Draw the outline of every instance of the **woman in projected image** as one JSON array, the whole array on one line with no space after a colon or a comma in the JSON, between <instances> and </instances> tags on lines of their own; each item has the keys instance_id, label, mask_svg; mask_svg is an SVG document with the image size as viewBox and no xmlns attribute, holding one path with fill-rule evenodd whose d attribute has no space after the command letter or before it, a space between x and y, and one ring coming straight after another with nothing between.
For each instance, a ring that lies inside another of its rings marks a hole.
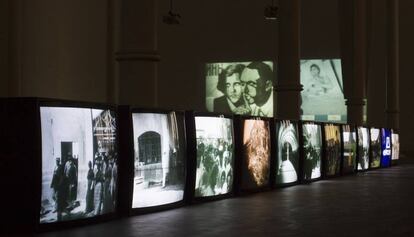
<instances>
[{"instance_id":1,"label":"woman in projected image","mask_svg":"<svg viewBox=\"0 0 414 237\"><path fill-rule=\"evenodd\" d=\"M251 110L248 104L243 95L243 91L244 87L240 79L242 71L246 67L242 64L230 64L220 72L218 78L217 89L225 95L214 99L214 111L217 112L223 113L250 114Z\"/></svg>"},{"instance_id":2,"label":"woman in projected image","mask_svg":"<svg viewBox=\"0 0 414 237\"><path fill-rule=\"evenodd\" d=\"M306 91L311 95L317 96L330 93L330 92L333 87L333 85L330 78L326 76L321 76L321 71L320 67L316 64L312 64L310 67L310 72L312 77L311 79L311 83L307 89L306 87Z\"/></svg>"}]
</instances>

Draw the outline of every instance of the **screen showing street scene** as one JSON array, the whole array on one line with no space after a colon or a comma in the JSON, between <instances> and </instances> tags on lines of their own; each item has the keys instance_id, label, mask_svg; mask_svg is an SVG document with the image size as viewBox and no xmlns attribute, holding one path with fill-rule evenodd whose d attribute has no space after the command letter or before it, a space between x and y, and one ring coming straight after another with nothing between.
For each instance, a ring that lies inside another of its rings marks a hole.
<instances>
[{"instance_id":1,"label":"screen showing street scene","mask_svg":"<svg viewBox=\"0 0 414 237\"><path fill-rule=\"evenodd\" d=\"M288 120L284 120L276 122L277 148L277 154L276 177L276 184L286 184L293 183L298 181L299 167L299 135L298 128L297 124Z\"/></svg>"},{"instance_id":2,"label":"screen showing street scene","mask_svg":"<svg viewBox=\"0 0 414 237\"><path fill-rule=\"evenodd\" d=\"M355 127L350 125L342 125L342 130L343 148L344 146L343 155L343 173L351 173L355 171L356 167L357 148L356 139L356 134Z\"/></svg>"},{"instance_id":3,"label":"screen showing street scene","mask_svg":"<svg viewBox=\"0 0 414 237\"><path fill-rule=\"evenodd\" d=\"M325 132L325 168L325 174L328 176L332 176L339 175L340 171L341 157L342 156L341 151L341 139L340 126L338 125L329 124L325 124L324 128Z\"/></svg>"},{"instance_id":4,"label":"screen showing street scene","mask_svg":"<svg viewBox=\"0 0 414 237\"><path fill-rule=\"evenodd\" d=\"M263 187L269 185L270 162L271 152L270 129L270 125L268 121L256 119L247 119L243 121L243 155L242 176L241 189L251 189Z\"/></svg>"},{"instance_id":5,"label":"screen showing street scene","mask_svg":"<svg viewBox=\"0 0 414 237\"><path fill-rule=\"evenodd\" d=\"M197 150L196 178L195 191L195 197L206 197L226 194L232 191L233 180L234 154L233 126L232 119L220 117L210 117L196 116L195 118Z\"/></svg>"},{"instance_id":6,"label":"screen showing street scene","mask_svg":"<svg viewBox=\"0 0 414 237\"><path fill-rule=\"evenodd\" d=\"M320 124L305 123L302 125L303 135L302 133L303 145L304 162L303 166L304 168L303 172L304 172L303 176L304 180L310 180L315 179L321 177L321 170L322 148L322 133Z\"/></svg>"},{"instance_id":7,"label":"screen showing street scene","mask_svg":"<svg viewBox=\"0 0 414 237\"><path fill-rule=\"evenodd\" d=\"M115 111L85 108L53 107L40 107L41 123L42 153L42 179L40 223L50 223L89 218L100 215L114 212L117 204L118 157L117 153L116 122Z\"/></svg>"},{"instance_id":8,"label":"screen showing street scene","mask_svg":"<svg viewBox=\"0 0 414 237\"><path fill-rule=\"evenodd\" d=\"M229 114L249 115L267 117L273 117L274 112L273 109L274 98L273 85L276 83L273 62L269 61L253 61L249 62L231 62L209 63L205 64L206 96L206 107L208 111Z\"/></svg>"},{"instance_id":9,"label":"screen showing street scene","mask_svg":"<svg viewBox=\"0 0 414 237\"><path fill-rule=\"evenodd\" d=\"M303 89L301 93L302 102L301 107L302 119L304 120L340 122L346 122L347 118L347 113L344 96L341 61L340 59L313 59L311 60L301 60L300 65L300 78Z\"/></svg>"},{"instance_id":10,"label":"screen showing street scene","mask_svg":"<svg viewBox=\"0 0 414 237\"><path fill-rule=\"evenodd\" d=\"M358 127L358 170L367 170L369 167L370 147L369 129L365 127Z\"/></svg>"},{"instance_id":11,"label":"screen showing street scene","mask_svg":"<svg viewBox=\"0 0 414 237\"><path fill-rule=\"evenodd\" d=\"M372 155L370 163L370 168L376 168L380 167L381 155L380 129L376 128L372 128L370 129L371 147L371 151Z\"/></svg>"},{"instance_id":12,"label":"screen showing street scene","mask_svg":"<svg viewBox=\"0 0 414 237\"><path fill-rule=\"evenodd\" d=\"M134 149L134 166L133 195L132 208L141 208L158 206L177 202L183 200L185 181L185 161L186 153L184 127L184 116L179 113L172 112L170 113L132 113Z\"/></svg>"},{"instance_id":13,"label":"screen showing street scene","mask_svg":"<svg viewBox=\"0 0 414 237\"><path fill-rule=\"evenodd\" d=\"M391 131L390 129L382 128L381 131L381 151L382 149L381 156L381 167L389 167L391 164L391 140Z\"/></svg>"}]
</instances>

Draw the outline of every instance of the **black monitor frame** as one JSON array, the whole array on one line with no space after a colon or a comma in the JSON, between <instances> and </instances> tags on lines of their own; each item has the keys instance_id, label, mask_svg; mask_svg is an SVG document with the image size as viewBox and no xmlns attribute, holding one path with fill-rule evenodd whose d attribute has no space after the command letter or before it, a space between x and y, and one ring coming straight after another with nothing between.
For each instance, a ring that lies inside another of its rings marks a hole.
<instances>
[{"instance_id":1,"label":"black monitor frame","mask_svg":"<svg viewBox=\"0 0 414 237\"><path fill-rule=\"evenodd\" d=\"M120 131L122 136L120 140L121 144L121 150L124 154L125 158L122 163L123 170L125 171L122 177L122 185L121 185L123 192L120 192L122 202L120 208L123 215L128 216L144 214L166 210L183 206L185 202L185 197L187 178L187 169L186 165L187 161L187 148L185 146L183 152L185 155L184 167L185 171L184 184L184 192L183 199L175 202L154 206L135 208L132 207L134 188L135 165L134 160L134 149L133 126L132 115L135 113L160 114L167 114L171 112L179 113L182 117L184 122L183 126L184 144L187 146L186 135L186 129L185 112L180 110L156 109L133 107L125 105L119 106L120 118L122 125Z\"/></svg>"},{"instance_id":2,"label":"black monitor frame","mask_svg":"<svg viewBox=\"0 0 414 237\"><path fill-rule=\"evenodd\" d=\"M303 121L299 120L278 119L274 119L273 125L274 123L273 137L272 144L274 148L275 149L271 151L275 154L273 155L274 165L272 171L273 177L272 182L273 180L272 187L276 188L280 188L293 186L298 184L301 183L301 179L303 176L302 165L301 167L303 160L303 150L302 145L303 147L302 141L303 143L302 136L302 131L301 124ZM278 136L279 130L279 126L278 128L277 124L284 121L288 121L296 126L297 130L298 142L299 147L298 148L298 155L297 176L297 180L294 182L286 183L282 183L278 184L276 180L277 178L277 171L276 169L278 165L278 156L279 148L278 150L279 144ZM305 123L309 121L305 121L304 120Z\"/></svg>"},{"instance_id":3,"label":"black monitor frame","mask_svg":"<svg viewBox=\"0 0 414 237\"><path fill-rule=\"evenodd\" d=\"M273 185L272 181L274 178L274 174L273 170L275 165L274 160L274 145L273 143L274 123L272 118L255 116L248 116L234 115L234 129L235 149L235 171L236 171L234 180L236 188L235 189L235 193L239 195L244 194L260 192L265 191L269 191ZM245 162L244 158L243 139L244 129L243 125L245 120L258 120L268 122L269 126L269 137L270 147L269 166L269 170L268 183L262 187L250 188L243 188L243 176L245 172L244 168Z\"/></svg>"},{"instance_id":4,"label":"black monitor frame","mask_svg":"<svg viewBox=\"0 0 414 237\"><path fill-rule=\"evenodd\" d=\"M212 201L224 199L232 197L235 195L236 185L235 179L236 175L236 159L237 159L235 151L236 151L235 144L236 146L234 131L234 118L232 115L209 112L204 112L186 111L185 115L186 125L187 149L187 180L185 194L185 202L189 204ZM196 179L197 163L197 151L196 130L195 117L218 117L227 118L232 120L233 130L233 182L231 191L225 194L221 194L213 196L199 197L195 196Z\"/></svg>"}]
</instances>

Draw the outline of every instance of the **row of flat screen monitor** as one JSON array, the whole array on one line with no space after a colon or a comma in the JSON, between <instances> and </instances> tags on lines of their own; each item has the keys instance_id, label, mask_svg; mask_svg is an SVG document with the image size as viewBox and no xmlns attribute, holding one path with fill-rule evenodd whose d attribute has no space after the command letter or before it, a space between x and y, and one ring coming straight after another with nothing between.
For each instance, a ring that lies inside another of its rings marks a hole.
<instances>
[{"instance_id":1,"label":"row of flat screen monitor","mask_svg":"<svg viewBox=\"0 0 414 237\"><path fill-rule=\"evenodd\" d=\"M119 137L117 115L116 110L67 107L54 107L40 105L42 169L42 183L39 224L45 224L84 219L115 212L118 205L119 159L130 159L133 172L131 176L131 198L129 206L131 210L165 205L184 201L186 190L191 190L191 198L195 200L232 194L235 189L249 191L271 186L291 185L303 181L308 181L380 167L389 167L394 160L398 160L399 148L399 137L391 129L379 128L356 127L351 125L328 124L268 119L270 118L240 117L236 118L214 114L204 114L177 112L129 110L131 134L128 138ZM133 150L131 157L118 157L118 139L127 139ZM237 132L234 127L237 119L239 124ZM188 163L187 157L194 162ZM190 188L185 184L192 184Z\"/></svg>"}]
</instances>

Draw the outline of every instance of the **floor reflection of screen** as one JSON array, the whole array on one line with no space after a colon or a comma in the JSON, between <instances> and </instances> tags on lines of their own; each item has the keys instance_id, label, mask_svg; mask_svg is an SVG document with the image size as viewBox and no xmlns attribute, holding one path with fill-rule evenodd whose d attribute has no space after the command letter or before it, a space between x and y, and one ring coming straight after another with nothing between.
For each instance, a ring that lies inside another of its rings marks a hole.
<instances>
[{"instance_id":1,"label":"floor reflection of screen","mask_svg":"<svg viewBox=\"0 0 414 237\"><path fill-rule=\"evenodd\" d=\"M228 62L206 63L206 105L207 111L229 114L234 114L249 115L265 117L273 117L273 105L275 97L273 90L274 79L273 62L269 61L253 61L249 62Z\"/></svg>"},{"instance_id":2,"label":"floor reflection of screen","mask_svg":"<svg viewBox=\"0 0 414 237\"><path fill-rule=\"evenodd\" d=\"M197 165L196 174L195 197L201 197L214 196L228 193L232 191L233 179L234 149L233 130L232 119L217 117L207 117L197 116L195 118L197 147Z\"/></svg>"},{"instance_id":3,"label":"floor reflection of screen","mask_svg":"<svg viewBox=\"0 0 414 237\"><path fill-rule=\"evenodd\" d=\"M337 125L327 124L324 126L325 134L325 169L326 175L331 176L338 175L340 172L341 152L341 141L340 126Z\"/></svg>"},{"instance_id":4,"label":"floor reflection of screen","mask_svg":"<svg viewBox=\"0 0 414 237\"><path fill-rule=\"evenodd\" d=\"M381 151L382 149L381 156L381 167L389 167L391 164L391 131L388 129L382 128L381 131Z\"/></svg>"},{"instance_id":5,"label":"floor reflection of screen","mask_svg":"<svg viewBox=\"0 0 414 237\"><path fill-rule=\"evenodd\" d=\"M291 122L287 120L283 121L278 121L276 125L277 139L277 144L278 150L277 155L276 178L276 184L286 184L295 182L298 180L299 160L299 140L298 129L297 124Z\"/></svg>"},{"instance_id":6,"label":"floor reflection of screen","mask_svg":"<svg viewBox=\"0 0 414 237\"><path fill-rule=\"evenodd\" d=\"M367 170L369 167L370 146L369 129L364 127L363 127L358 127L358 170Z\"/></svg>"},{"instance_id":7,"label":"floor reflection of screen","mask_svg":"<svg viewBox=\"0 0 414 237\"><path fill-rule=\"evenodd\" d=\"M399 151L400 147L399 138L399 134L392 132L392 160L398 160L399 158Z\"/></svg>"},{"instance_id":8,"label":"floor reflection of screen","mask_svg":"<svg viewBox=\"0 0 414 237\"><path fill-rule=\"evenodd\" d=\"M185 157L184 120L183 115L172 112L167 114L153 113L132 113L133 127L135 167L133 187L133 199L132 208L152 207L177 202L183 200L185 177Z\"/></svg>"},{"instance_id":9,"label":"floor reflection of screen","mask_svg":"<svg viewBox=\"0 0 414 237\"><path fill-rule=\"evenodd\" d=\"M317 124L309 124L305 123L302 127L303 132L302 137L303 135L304 162L304 180L309 180L319 178L321 175L321 151L322 143L321 130L321 126Z\"/></svg>"},{"instance_id":10,"label":"floor reflection of screen","mask_svg":"<svg viewBox=\"0 0 414 237\"><path fill-rule=\"evenodd\" d=\"M341 63L341 59L314 59L310 60L301 60L300 65L301 74L300 77L301 83L304 87L301 93L302 102L301 107L302 115L302 119L307 120L342 122L346 122L346 118L347 112L344 97Z\"/></svg>"},{"instance_id":11,"label":"floor reflection of screen","mask_svg":"<svg viewBox=\"0 0 414 237\"><path fill-rule=\"evenodd\" d=\"M271 151L270 144L270 126L268 121L252 119L250 120L244 120L243 125L243 171L241 187L244 189L260 188L269 184L270 160Z\"/></svg>"},{"instance_id":12,"label":"floor reflection of screen","mask_svg":"<svg viewBox=\"0 0 414 237\"><path fill-rule=\"evenodd\" d=\"M42 195L41 200L40 223L49 223L81 219L114 212L117 202L117 181L118 177L116 135L116 120L114 111L82 108L56 107L41 107L42 157Z\"/></svg>"},{"instance_id":13,"label":"floor reflection of screen","mask_svg":"<svg viewBox=\"0 0 414 237\"><path fill-rule=\"evenodd\" d=\"M350 173L354 171L356 166L357 145L356 142L356 132L354 127L349 125L343 125L342 128L343 130L342 135L344 148L343 153L343 172L346 173Z\"/></svg>"},{"instance_id":14,"label":"floor reflection of screen","mask_svg":"<svg viewBox=\"0 0 414 237\"><path fill-rule=\"evenodd\" d=\"M381 156L381 152L380 133L380 129L375 128L371 128L370 130L371 146L371 151L372 155L370 163L370 167L372 168L376 168L380 167Z\"/></svg>"}]
</instances>

